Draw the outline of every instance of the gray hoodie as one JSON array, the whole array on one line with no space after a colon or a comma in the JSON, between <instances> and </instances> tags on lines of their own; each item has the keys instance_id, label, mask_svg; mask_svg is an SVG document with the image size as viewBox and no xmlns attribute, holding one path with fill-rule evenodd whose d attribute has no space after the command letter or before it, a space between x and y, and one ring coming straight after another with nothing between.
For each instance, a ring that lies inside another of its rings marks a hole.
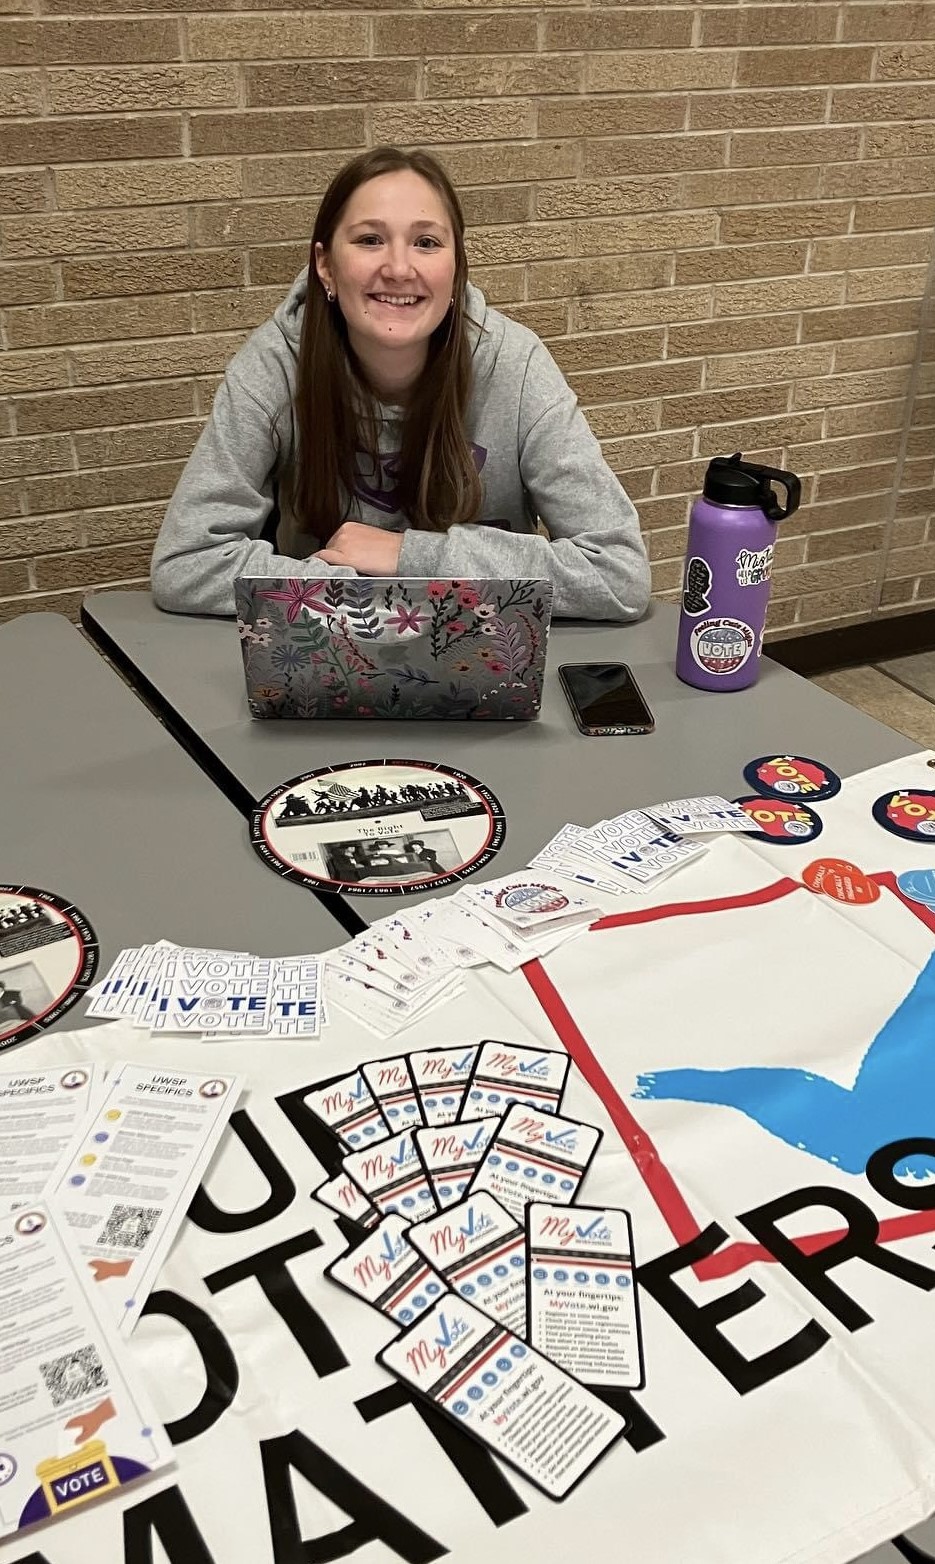
<instances>
[{"instance_id":1,"label":"gray hoodie","mask_svg":"<svg viewBox=\"0 0 935 1564\"><path fill-rule=\"evenodd\" d=\"M467 426L484 489L481 521L439 533L413 529L397 508L393 471L402 409L383 406L379 472L360 455L357 489L342 517L404 533L398 564L399 576L442 578L546 578L553 581L555 613L593 619L630 620L644 612L649 599L649 569L634 507L608 466L563 375L536 334L488 307L481 291L469 284L465 305L471 322L474 379ZM288 507L285 483L296 439L292 412L298 349L307 291L307 272L302 272L273 318L255 331L229 364L210 416L171 499L152 557L152 589L158 606L172 611L224 615L234 612L233 581L239 575L309 577L356 574L350 567L334 567L308 557L326 544L303 531Z\"/></svg>"}]
</instances>

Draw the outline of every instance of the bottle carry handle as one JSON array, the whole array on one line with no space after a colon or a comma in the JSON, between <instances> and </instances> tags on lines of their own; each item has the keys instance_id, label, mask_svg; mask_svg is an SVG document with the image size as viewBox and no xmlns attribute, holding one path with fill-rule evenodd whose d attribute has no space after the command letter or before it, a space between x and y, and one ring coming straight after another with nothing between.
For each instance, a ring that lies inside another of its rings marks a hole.
<instances>
[{"instance_id":1,"label":"bottle carry handle","mask_svg":"<svg viewBox=\"0 0 935 1564\"><path fill-rule=\"evenodd\" d=\"M801 482L796 474L786 471L743 461L741 452L737 452L729 459L745 471L755 475L760 479L760 496L758 501L768 520L775 521L784 520L798 508L801 498ZM774 481L785 489L786 502L784 507L771 486Z\"/></svg>"}]
</instances>

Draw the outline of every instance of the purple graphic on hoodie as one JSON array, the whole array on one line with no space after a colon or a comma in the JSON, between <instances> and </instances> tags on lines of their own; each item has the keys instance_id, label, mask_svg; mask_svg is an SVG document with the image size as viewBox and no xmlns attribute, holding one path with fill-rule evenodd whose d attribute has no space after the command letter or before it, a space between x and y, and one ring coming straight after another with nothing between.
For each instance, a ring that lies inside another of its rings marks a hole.
<instances>
[{"instance_id":1,"label":"purple graphic on hoodie","mask_svg":"<svg viewBox=\"0 0 935 1564\"><path fill-rule=\"evenodd\" d=\"M389 514L395 514L399 508L398 498L399 494L398 477L400 452L394 452L379 456L378 468L374 470L372 459L364 451L359 451L355 494L374 508ZM488 455L487 449L472 442L471 449L478 472L482 471Z\"/></svg>"}]
</instances>

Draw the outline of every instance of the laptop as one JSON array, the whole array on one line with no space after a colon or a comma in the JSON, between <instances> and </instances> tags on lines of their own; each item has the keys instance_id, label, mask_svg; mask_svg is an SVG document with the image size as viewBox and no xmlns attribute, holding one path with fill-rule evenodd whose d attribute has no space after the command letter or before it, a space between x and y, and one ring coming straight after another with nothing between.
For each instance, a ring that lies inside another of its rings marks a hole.
<instances>
[{"instance_id":1,"label":"laptop","mask_svg":"<svg viewBox=\"0 0 935 1564\"><path fill-rule=\"evenodd\" d=\"M453 720L531 720L539 714L552 601L552 583L541 580L466 580L385 577L314 580L244 577L235 580L237 619L250 710L253 718Z\"/></svg>"}]
</instances>

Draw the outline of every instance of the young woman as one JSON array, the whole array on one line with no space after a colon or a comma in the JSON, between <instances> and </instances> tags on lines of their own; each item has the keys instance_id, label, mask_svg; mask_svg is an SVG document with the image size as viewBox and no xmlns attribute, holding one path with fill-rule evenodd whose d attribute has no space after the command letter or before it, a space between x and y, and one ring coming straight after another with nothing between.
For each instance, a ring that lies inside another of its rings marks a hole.
<instances>
[{"instance_id":1,"label":"young woman","mask_svg":"<svg viewBox=\"0 0 935 1564\"><path fill-rule=\"evenodd\" d=\"M649 570L634 507L610 470L561 372L537 335L489 307L480 291L468 282L462 210L445 171L430 155L383 147L359 155L337 174L322 200L312 238L310 263L272 319L255 331L229 365L210 418L178 483L156 544L152 567L153 596L161 607L178 612L232 614L234 578L243 575L311 578L362 575L444 578L548 578L553 582L556 614L627 621L643 613L649 598Z\"/></svg>"}]
</instances>

